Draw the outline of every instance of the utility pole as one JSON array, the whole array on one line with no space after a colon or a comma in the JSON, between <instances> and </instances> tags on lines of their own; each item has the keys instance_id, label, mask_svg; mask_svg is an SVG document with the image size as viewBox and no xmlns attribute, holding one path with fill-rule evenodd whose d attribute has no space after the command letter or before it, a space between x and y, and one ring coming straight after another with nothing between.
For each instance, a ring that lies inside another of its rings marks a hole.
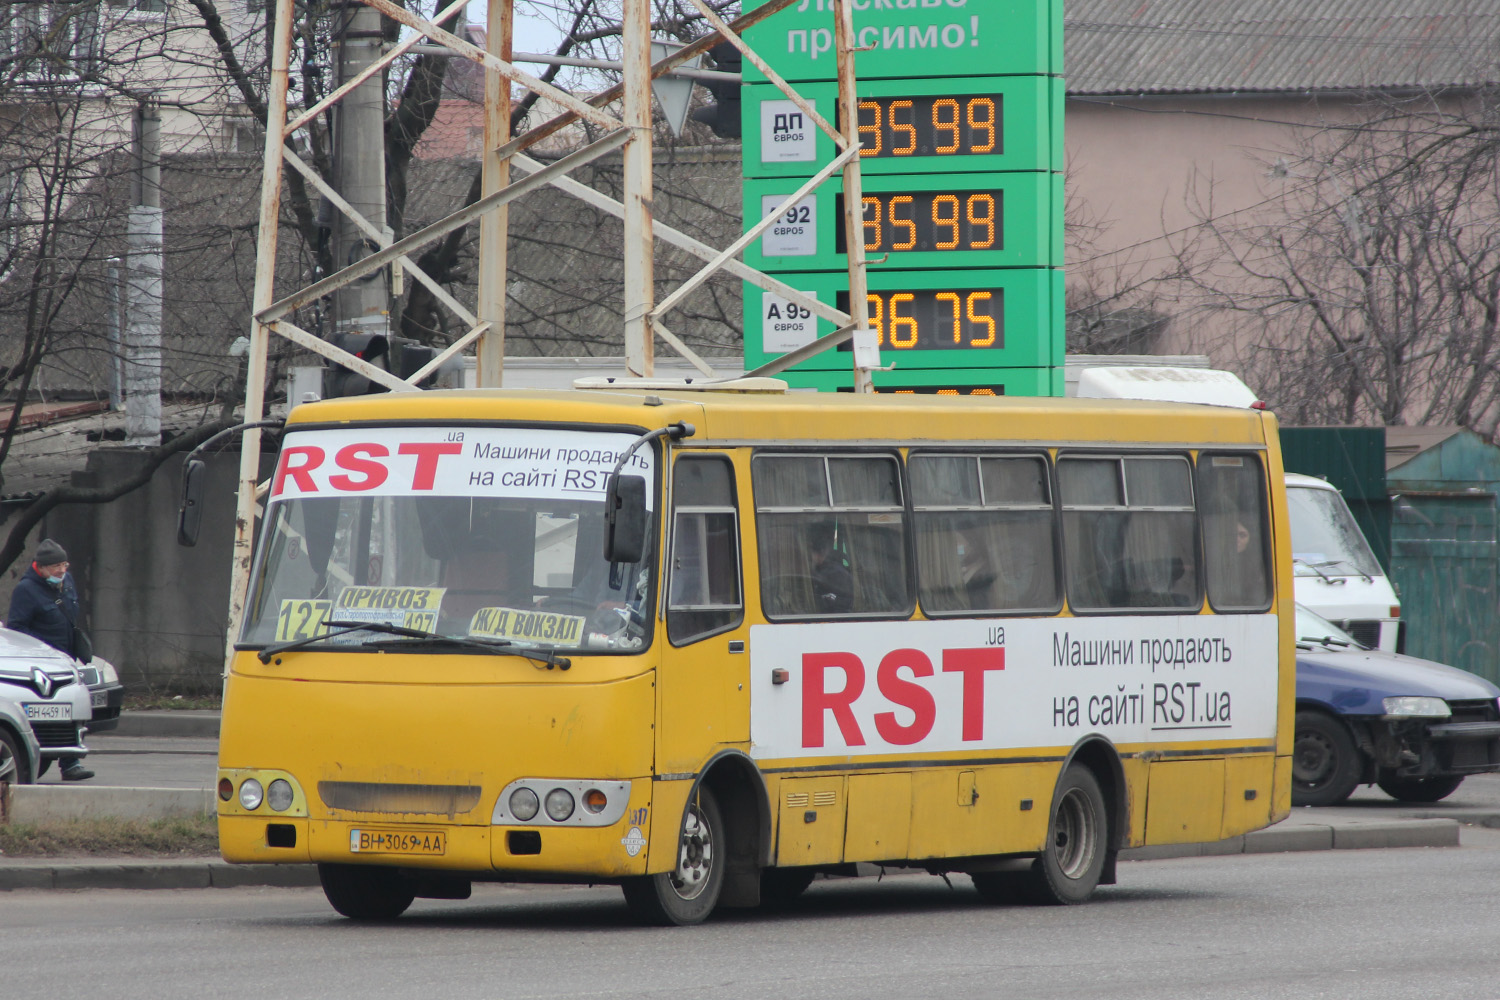
<instances>
[{"instance_id":1,"label":"utility pole","mask_svg":"<svg viewBox=\"0 0 1500 1000\"><path fill-rule=\"evenodd\" d=\"M652 144L650 70L651 0L624 0L622 13L623 123L632 134L623 151L624 217L623 275L624 281L624 340L627 370L633 375L650 377L654 374L654 326L650 315L654 305Z\"/></svg>"},{"instance_id":2,"label":"utility pole","mask_svg":"<svg viewBox=\"0 0 1500 1000\"><path fill-rule=\"evenodd\" d=\"M134 115L132 206L128 212L125 304L126 316L123 340L124 394L127 446L156 447L161 444L162 302L162 213L160 191L160 116L152 100L142 100Z\"/></svg>"},{"instance_id":3,"label":"utility pole","mask_svg":"<svg viewBox=\"0 0 1500 1000\"><path fill-rule=\"evenodd\" d=\"M480 322L489 324L488 331L481 336L476 347L477 385L484 388L500 387L503 383L508 253L509 205L502 205L481 218L477 314ZM489 197L510 184L510 159L497 154L496 149L511 138L511 81L491 68L485 70L485 148L482 160L482 194ZM487 0L487 52L509 61L513 40L513 0Z\"/></svg>"},{"instance_id":4,"label":"utility pole","mask_svg":"<svg viewBox=\"0 0 1500 1000\"><path fill-rule=\"evenodd\" d=\"M334 186L353 209L382 231L387 226L384 142L385 104L385 72L376 73L346 96L335 111ZM337 48L338 86L356 77L382 55L383 39L380 12L362 3L347 0L341 12L343 28L335 42ZM339 290L335 298L335 329L341 332L389 333L389 303L384 268ZM333 245L335 271L378 250L349 218L339 214Z\"/></svg>"},{"instance_id":5,"label":"utility pole","mask_svg":"<svg viewBox=\"0 0 1500 1000\"><path fill-rule=\"evenodd\" d=\"M843 171L846 240L849 288L849 311L856 338L869 328L868 287L864 250L865 234L863 216L862 176L858 157L846 162ZM850 145L861 142L854 63L856 47L850 5L844 2L835 11L835 30L839 104L842 134ZM860 350L852 352L854 391L858 393L873 393L874 387L870 370L860 365Z\"/></svg>"}]
</instances>

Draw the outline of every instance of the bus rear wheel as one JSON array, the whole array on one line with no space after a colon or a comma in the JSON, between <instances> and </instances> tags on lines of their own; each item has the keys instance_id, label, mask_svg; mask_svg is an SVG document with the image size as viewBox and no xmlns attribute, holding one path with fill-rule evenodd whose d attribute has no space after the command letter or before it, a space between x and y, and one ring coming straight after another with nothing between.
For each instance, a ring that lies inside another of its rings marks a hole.
<instances>
[{"instance_id":1,"label":"bus rear wheel","mask_svg":"<svg viewBox=\"0 0 1500 1000\"><path fill-rule=\"evenodd\" d=\"M1109 826L1108 812L1100 786L1092 771L1081 765L1075 764L1068 767L1058 785L1051 808L1046 845L1029 870L1021 873L1013 885L1023 899L1037 905L1068 905L1085 902L1098 886L1108 850Z\"/></svg>"},{"instance_id":2,"label":"bus rear wheel","mask_svg":"<svg viewBox=\"0 0 1500 1000\"><path fill-rule=\"evenodd\" d=\"M326 897L335 910L343 916L357 920L382 921L395 919L411 905L415 895L396 869L383 867L323 863L318 865L319 877Z\"/></svg>"},{"instance_id":3,"label":"bus rear wheel","mask_svg":"<svg viewBox=\"0 0 1500 1000\"><path fill-rule=\"evenodd\" d=\"M1464 775L1417 777L1402 777L1383 770L1377 778L1377 785L1389 795L1399 801L1418 803L1434 803L1446 798L1462 784Z\"/></svg>"},{"instance_id":4,"label":"bus rear wheel","mask_svg":"<svg viewBox=\"0 0 1500 1000\"><path fill-rule=\"evenodd\" d=\"M672 871L627 879L622 884L626 902L634 912L649 923L665 926L686 926L704 922L717 904L724 878L724 825L712 791L706 787L699 787L696 802L689 802L684 818L675 867Z\"/></svg>"}]
</instances>

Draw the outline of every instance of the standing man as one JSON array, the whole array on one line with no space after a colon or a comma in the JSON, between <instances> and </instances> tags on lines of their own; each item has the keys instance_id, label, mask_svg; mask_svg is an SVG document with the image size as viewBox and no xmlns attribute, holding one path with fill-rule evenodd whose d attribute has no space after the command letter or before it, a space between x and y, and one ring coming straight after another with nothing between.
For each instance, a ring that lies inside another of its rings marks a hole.
<instances>
[{"instance_id":1,"label":"standing man","mask_svg":"<svg viewBox=\"0 0 1500 1000\"><path fill-rule=\"evenodd\" d=\"M79 605L76 589L67 572L69 564L67 555L61 544L46 538L38 546L31 567L25 572L13 591L7 621L8 628L31 635L70 656L74 656L75 628L79 613ZM61 775L64 781L79 781L92 778L94 773L83 766L79 758L69 757L59 759Z\"/></svg>"}]
</instances>

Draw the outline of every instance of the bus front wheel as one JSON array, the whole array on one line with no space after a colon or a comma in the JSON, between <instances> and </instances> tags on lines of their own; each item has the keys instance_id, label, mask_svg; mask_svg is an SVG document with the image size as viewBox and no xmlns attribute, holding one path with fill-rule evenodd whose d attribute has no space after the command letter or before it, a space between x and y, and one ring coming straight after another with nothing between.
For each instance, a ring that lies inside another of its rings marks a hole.
<instances>
[{"instance_id":1,"label":"bus front wheel","mask_svg":"<svg viewBox=\"0 0 1500 1000\"><path fill-rule=\"evenodd\" d=\"M1074 763L1064 773L1055 793L1049 820L1046 845L1029 870L1021 873L1014 886L1023 900L1040 905L1065 905L1085 902L1098 886L1108 850L1109 830L1108 813L1100 786L1092 770Z\"/></svg>"},{"instance_id":2,"label":"bus front wheel","mask_svg":"<svg viewBox=\"0 0 1500 1000\"><path fill-rule=\"evenodd\" d=\"M678 847L676 867L672 871L628 879L622 885L626 901L632 910L648 922L665 926L687 926L705 921L717 904L724 877L724 828L721 816L711 789L699 786L696 802L690 802L685 815Z\"/></svg>"},{"instance_id":3,"label":"bus front wheel","mask_svg":"<svg viewBox=\"0 0 1500 1000\"><path fill-rule=\"evenodd\" d=\"M411 905L415 895L396 869L383 867L323 863L318 865L319 878L326 897L336 911L346 917L358 920L382 921L395 919Z\"/></svg>"}]
</instances>

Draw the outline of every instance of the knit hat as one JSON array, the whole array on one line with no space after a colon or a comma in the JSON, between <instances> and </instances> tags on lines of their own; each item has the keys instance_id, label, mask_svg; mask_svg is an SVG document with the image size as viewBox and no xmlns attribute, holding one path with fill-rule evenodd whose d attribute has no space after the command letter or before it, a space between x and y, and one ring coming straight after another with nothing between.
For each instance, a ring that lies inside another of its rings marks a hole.
<instances>
[{"instance_id":1,"label":"knit hat","mask_svg":"<svg viewBox=\"0 0 1500 1000\"><path fill-rule=\"evenodd\" d=\"M45 539L38 545L33 562L39 566L49 566L69 561L67 554L61 545L52 539Z\"/></svg>"}]
</instances>

